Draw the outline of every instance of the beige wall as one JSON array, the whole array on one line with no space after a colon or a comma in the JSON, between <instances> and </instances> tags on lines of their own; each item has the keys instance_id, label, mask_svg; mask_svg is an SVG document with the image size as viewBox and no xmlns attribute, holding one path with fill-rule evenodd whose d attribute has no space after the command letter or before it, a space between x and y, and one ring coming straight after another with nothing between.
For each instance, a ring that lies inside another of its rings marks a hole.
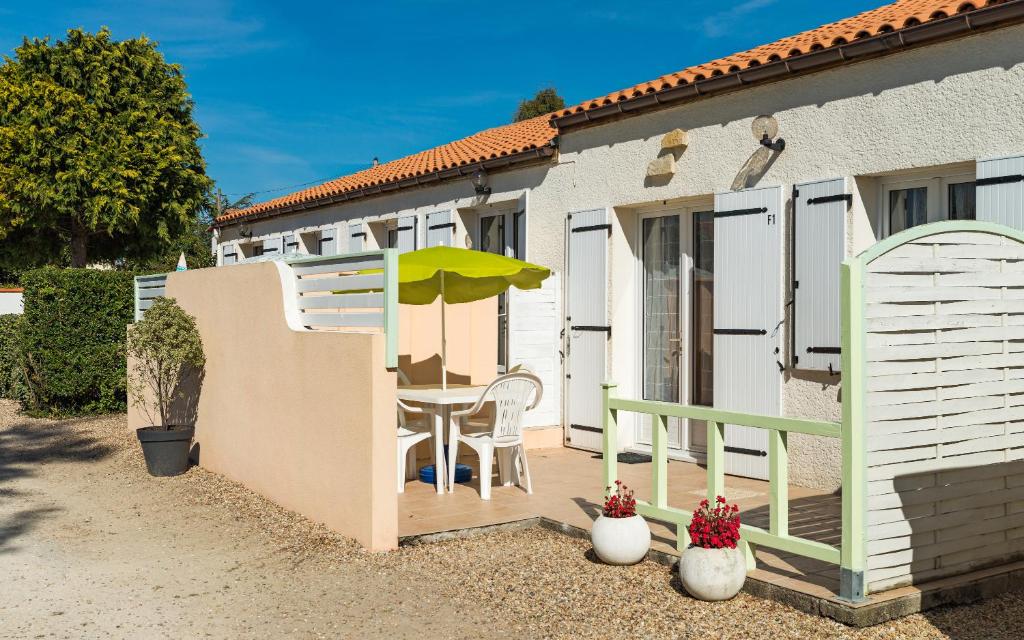
<instances>
[{"instance_id":1,"label":"beige wall","mask_svg":"<svg viewBox=\"0 0 1024 640\"><path fill-rule=\"evenodd\" d=\"M445 312L446 317L448 382L458 384L488 384L497 374L497 297L471 303L447 305ZM399 366L414 384L428 384L441 382L441 315L440 302L436 301L430 305L399 305Z\"/></svg>"},{"instance_id":2,"label":"beige wall","mask_svg":"<svg viewBox=\"0 0 1024 640\"><path fill-rule=\"evenodd\" d=\"M374 550L393 549L397 544L395 374L384 368L384 335L291 330L286 326L280 277L273 262L171 273L166 293L197 319L207 359L198 405L196 432L200 465L241 483L285 507L320 522ZM134 429L146 423L135 407L129 410L129 426Z\"/></svg>"}]
</instances>

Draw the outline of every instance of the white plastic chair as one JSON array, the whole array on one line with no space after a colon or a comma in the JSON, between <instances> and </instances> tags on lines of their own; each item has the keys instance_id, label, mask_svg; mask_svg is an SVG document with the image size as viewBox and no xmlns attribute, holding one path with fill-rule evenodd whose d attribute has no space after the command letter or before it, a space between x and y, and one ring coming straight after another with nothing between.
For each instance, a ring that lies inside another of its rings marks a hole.
<instances>
[{"instance_id":1,"label":"white plastic chair","mask_svg":"<svg viewBox=\"0 0 1024 640\"><path fill-rule=\"evenodd\" d=\"M532 485L529 472L522 430L524 413L536 407L542 397L542 384L540 379L531 373L517 372L498 377L487 387L473 406L465 410L452 412L453 421L450 428L449 449L451 463L448 470L450 491L454 490L454 478L459 444L464 443L476 451L480 460L480 493L483 500L490 500L492 464L496 450L509 453L505 463L516 470L517 484L523 485L517 462L521 463L527 494L532 494ZM479 413L487 402L494 403L489 429L464 433L462 427L469 417Z\"/></svg>"},{"instance_id":2,"label":"white plastic chair","mask_svg":"<svg viewBox=\"0 0 1024 640\"><path fill-rule=\"evenodd\" d=\"M405 481L416 478L415 459L415 445L432 437L432 422L433 413L426 409L405 404L402 400L396 398L398 423L397 440L397 465L398 493L404 493ZM397 373L399 386L408 386L410 382L407 376L398 368ZM410 420L410 416L416 416L416 419Z\"/></svg>"}]
</instances>

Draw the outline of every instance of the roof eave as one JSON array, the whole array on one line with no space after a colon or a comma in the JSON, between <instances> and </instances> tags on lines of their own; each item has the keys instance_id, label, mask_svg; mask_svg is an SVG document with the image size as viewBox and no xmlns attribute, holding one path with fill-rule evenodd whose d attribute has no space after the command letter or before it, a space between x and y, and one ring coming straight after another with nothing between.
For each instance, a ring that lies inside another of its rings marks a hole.
<instances>
[{"instance_id":1,"label":"roof eave","mask_svg":"<svg viewBox=\"0 0 1024 640\"><path fill-rule=\"evenodd\" d=\"M550 124L560 132L611 119L654 110L704 97L731 92L754 85L813 72L910 48L963 36L974 32L1006 26L1024 21L1024 0L1014 0L1001 4L993 5L921 24L831 47L682 85L672 87L614 103L553 118Z\"/></svg>"},{"instance_id":2,"label":"roof eave","mask_svg":"<svg viewBox=\"0 0 1024 640\"><path fill-rule=\"evenodd\" d=\"M374 185L343 193L328 195L311 200L271 209L259 213L213 222L211 228L223 228L239 223L253 221L354 200L384 194L403 189L430 185L439 182L470 177L479 169L492 170L505 168L551 157L555 151L555 144L550 144L516 153L458 166L444 170L407 178L383 184Z\"/></svg>"}]
</instances>

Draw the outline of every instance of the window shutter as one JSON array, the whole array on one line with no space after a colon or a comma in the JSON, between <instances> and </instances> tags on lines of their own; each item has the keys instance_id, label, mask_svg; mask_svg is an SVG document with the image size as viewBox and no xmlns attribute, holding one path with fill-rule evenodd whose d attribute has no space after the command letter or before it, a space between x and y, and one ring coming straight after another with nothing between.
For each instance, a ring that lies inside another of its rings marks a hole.
<instances>
[{"instance_id":1,"label":"window shutter","mask_svg":"<svg viewBox=\"0 0 1024 640\"><path fill-rule=\"evenodd\" d=\"M364 251L366 235L365 226L363 222L349 221L348 226L349 243L348 246L349 252L355 253Z\"/></svg>"},{"instance_id":2,"label":"window shutter","mask_svg":"<svg viewBox=\"0 0 1024 640\"><path fill-rule=\"evenodd\" d=\"M780 415L781 395L781 341L783 313L781 296L782 210L781 186L717 194L715 198L714 241L714 275L713 406L720 409L773 416ZM725 425L726 473L764 479L768 478L767 431L734 425Z\"/></svg>"},{"instance_id":3,"label":"window shutter","mask_svg":"<svg viewBox=\"0 0 1024 640\"><path fill-rule=\"evenodd\" d=\"M1024 230L1024 156L1018 156L977 161L976 202L976 219L998 223L1020 230Z\"/></svg>"},{"instance_id":4,"label":"window shutter","mask_svg":"<svg viewBox=\"0 0 1024 640\"><path fill-rule=\"evenodd\" d=\"M416 250L417 240L417 218L415 215L402 217L398 219L397 234L397 248L399 253L403 253Z\"/></svg>"},{"instance_id":5,"label":"window shutter","mask_svg":"<svg viewBox=\"0 0 1024 640\"><path fill-rule=\"evenodd\" d=\"M427 233L426 234L426 247L444 246L452 247L456 224L453 220L452 211L446 210L426 214Z\"/></svg>"},{"instance_id":6,"label":"window shutter","mask_svg":"<svg viewBox=\"0 0 1024 640\"><path fill-rule=\"evenodd\" d=\"M845 255L846 225L846 213L852 200L843 177L800 184L795 186L792 249L792 266L794 294L791 361L797 369L839 371L841 335L840 321L839 270Z\"/></svg>"},{"instance_id":7,"label":"window shutter","mask_svg":"<svg viewBox=\"0 0 1024 640\"><path fill-rule=\"evenodd\" d=\"M566 336L568 356L567 371L567 416L570 427L569 435L572 445L589 449L600 450L602 445L601 434L602 417L601 385L606 375L606 349L611 330L608 322L607 305L607 255L610 224L607 209L572 212L568 220L569 243L566 321Z\"/></svg>"},{"instance_id":8,"label":"window shutter","mask_svg":"<svg viewBox=\"0 0 1024 640\"><path fill-rule=\"evenodd\" d=\"M298 240L296 234L287 234L283 236L284 255L298 254Z\"/></svg>"},{"instance_id":9,"label":"window shutter","mask_svg":"<svg viewBox=\"0 0 1024 640\"><path fill-rule=\"evenodd\" d=\"M319 255L326 256L335 255L337 254L336 229L333 227L328 227L320 231L319 248Z\"/></svg>"},{"instance_id":10,"label":"window shutter","mask_svg":"<svg viewBox=\"0 0 1024 640\"><path fill-rule=\"evenodd\" d=\"M262 255L279 256L283 254L283 238L280 236L270 238L263 239L262 250Z\"/></svg>"},{"instance_id":11,"label":"window shutter","mask_svg":"<svg viewBox=\"0 0 1024 640\"><path fill-rule=\"evenodd\" d=\"M235 264L238 258L237 253L237 246L233 243L229 243L221 246L222 257L221 264L224 265Z\"/></svg>"}]
</instances>

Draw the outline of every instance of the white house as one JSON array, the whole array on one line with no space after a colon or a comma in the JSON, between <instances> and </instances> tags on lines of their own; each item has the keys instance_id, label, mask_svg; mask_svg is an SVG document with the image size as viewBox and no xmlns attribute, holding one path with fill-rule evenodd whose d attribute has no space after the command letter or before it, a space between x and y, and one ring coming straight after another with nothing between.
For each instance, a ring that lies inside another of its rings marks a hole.
<instances>
[{"instance_id":1,"label":"white house","mask_svg":"<svg viewBox=\"0 0 1024 640\"><path fill-rule=\"evenodd\" d=\"M449 243L505 253L552 267L556 275L542 292L514 292L503 308L499 367L521 362L542 373L549 402L532 426L556 430L569 446L600 449L600 380L615 379L619 395L722 407L739 411L837 419L839 380L838 268L841 261L900 229L940 219L977 217L1024 229L1024 0L987 3L902 0L895 3L725 58L697 65L539 119L495 129L225 216L215 221L219 264L265 253L329 253L389 246L405 249ZM790 443L790 479L797 484L830 487L840 484L837 443L796 435ZM765 432L730 426L727 430L727 472L766 478ZM678 460L702 459L704 425L672 424L671 452ZM644 451L649 445L649 424L621 424L622 449Z\"/></svg>"}]
</instances>

